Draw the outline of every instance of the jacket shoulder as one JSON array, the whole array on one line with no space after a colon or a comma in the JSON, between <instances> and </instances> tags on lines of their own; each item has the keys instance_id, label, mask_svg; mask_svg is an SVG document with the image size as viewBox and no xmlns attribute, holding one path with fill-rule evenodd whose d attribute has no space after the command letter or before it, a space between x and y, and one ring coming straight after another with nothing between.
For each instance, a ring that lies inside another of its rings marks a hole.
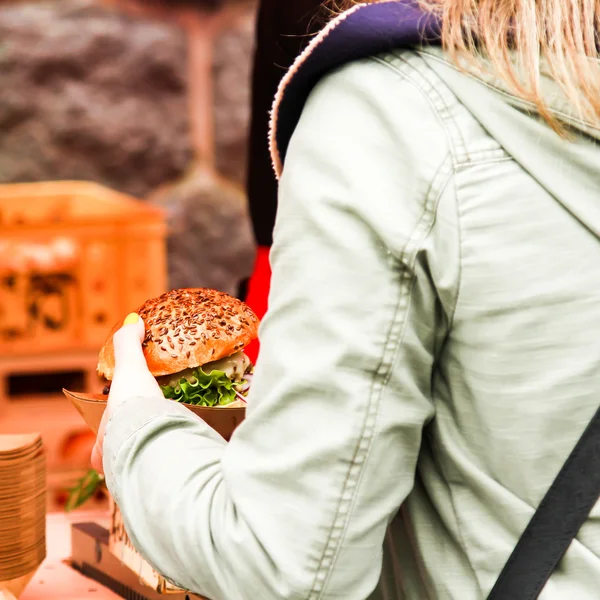
<instances>
[{"instance_id":1,"label":"jacket shoulder","mask_svg":"<svg viewBox=\"0 0 600 600\"><path fill-rule=\"evenodd\" d=\"M326 75L314 87L305 105L301 121L318 121L317 113L328 122L321 131L329 131L333 136L335 124L360 135L363 121L373 114L379 124L376 135L380 138L382 147L397 149L400 155L410 156L414 167L424 176L428 174L432 178L441 165L453 152L453 136L444 117L447 102L458 102L448 89L449 98L439 101L435 92L436 85L435 80L441 81L414 52L404 51L393 54L382 54L347 63Z\"/></svg>"},{"instance_id":2,"label":"jacket shoulder","mask_svg":"<svg viewBox=\"0 0 600 600\"><path fill-rule=\"evenodd\" d=\"M454 166L462 166L499 153L504 154L499 143L490 136L439 75L429 65L418 50L397 50L348 63L325 76L315 87L305 108L319 104L323 109L329 95L341 96L346 95L346 100L338 100L332 110L339 110L352 103L350 96L359 95L384 117L389 126L383 135L398 134L398 139L409 145L414 156L419 156L420 164L426 171L428 165L432 168L449 156ZM360 118L356 114L351 118Z\"/></svg>"}]
</instances>

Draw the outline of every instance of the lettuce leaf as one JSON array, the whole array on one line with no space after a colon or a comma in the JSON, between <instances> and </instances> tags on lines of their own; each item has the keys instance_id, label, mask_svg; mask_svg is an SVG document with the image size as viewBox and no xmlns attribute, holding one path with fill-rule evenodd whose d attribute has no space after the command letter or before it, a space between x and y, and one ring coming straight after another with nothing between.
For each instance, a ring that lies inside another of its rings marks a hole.
<instances>
[{"instance_id":1,"label":"lettuce leaf","mask_svg":"<svg viewBox=\"0 0 600 600\"><path fill-rule=\"evenodd\" d=\"M192 405L209 407L228 405L237 400L235 389L237 384L227 377L223 371L213 370L208 374L200 368L193 371L193 377L183 378L174 386L160 386L165 398Z\"/></svg>"}]
</instances>

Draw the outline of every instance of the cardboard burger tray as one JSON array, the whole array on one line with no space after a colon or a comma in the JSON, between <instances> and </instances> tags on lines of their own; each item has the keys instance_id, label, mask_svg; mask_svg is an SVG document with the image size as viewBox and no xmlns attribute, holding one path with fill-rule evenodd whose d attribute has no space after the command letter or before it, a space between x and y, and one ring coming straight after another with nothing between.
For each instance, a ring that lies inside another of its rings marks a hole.
<instances>
[{"instance_id":1,"label":"cardboard burger tray","mask_svg":"<svg viewBox=\"0 0 600 600\"><path fill-rule=\"evenodd\" d=\"M191 592L180 591L163 594L142 582L138 574L125 565L113 554L109 550L109 531L96 523L89 522L73 524L71 528L72 551L70 564L73 568L119 595L127 600L209 600Z\"/></svg>"}]
</instances>

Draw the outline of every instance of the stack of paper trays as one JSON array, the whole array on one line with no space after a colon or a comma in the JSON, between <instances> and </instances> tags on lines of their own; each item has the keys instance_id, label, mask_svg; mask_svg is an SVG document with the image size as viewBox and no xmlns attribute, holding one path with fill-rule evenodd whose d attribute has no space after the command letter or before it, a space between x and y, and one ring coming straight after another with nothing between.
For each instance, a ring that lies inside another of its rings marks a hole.
<instances>
[{"instance_id":1,"label":"stack of paper trays","mask_svg":"<svg viewBox=\"0 0 600 600\"><path fill-rule=\"evenodd\" d=\"M46 462L41 436L37 434L0 436L0 595L12 592L16 597L21 593L20 587L24 587L46 557Z\"/></svg>"}]
</instances>

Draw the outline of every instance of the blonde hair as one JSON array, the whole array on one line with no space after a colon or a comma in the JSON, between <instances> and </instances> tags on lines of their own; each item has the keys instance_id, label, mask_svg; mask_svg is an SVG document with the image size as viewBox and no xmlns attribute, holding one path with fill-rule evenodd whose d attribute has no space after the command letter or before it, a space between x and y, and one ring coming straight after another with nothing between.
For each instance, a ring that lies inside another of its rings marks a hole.
<instances>
[{"instance_id":1,"label":"blonde hair","mask_svg":"<svg viewBox=\"0 0 600 600\"><path fill-rule=\"evenodd\" d=\"M458 67L465 64L463 60L473 62L485 56L493 70L521 99L534 105L539 113L555 130L562 132L562 128L548 109L541 90L541 66L543 62L550 75L559 85L579 117L591 120L596 126L600 125L600 67L599 56L600 0L418 0L423 9L437 13L443 24L442 43ZM375 0L329 0L326 6L333 11L346 10L355 5L379 1Z\"/></svg>"}]
</instances>

